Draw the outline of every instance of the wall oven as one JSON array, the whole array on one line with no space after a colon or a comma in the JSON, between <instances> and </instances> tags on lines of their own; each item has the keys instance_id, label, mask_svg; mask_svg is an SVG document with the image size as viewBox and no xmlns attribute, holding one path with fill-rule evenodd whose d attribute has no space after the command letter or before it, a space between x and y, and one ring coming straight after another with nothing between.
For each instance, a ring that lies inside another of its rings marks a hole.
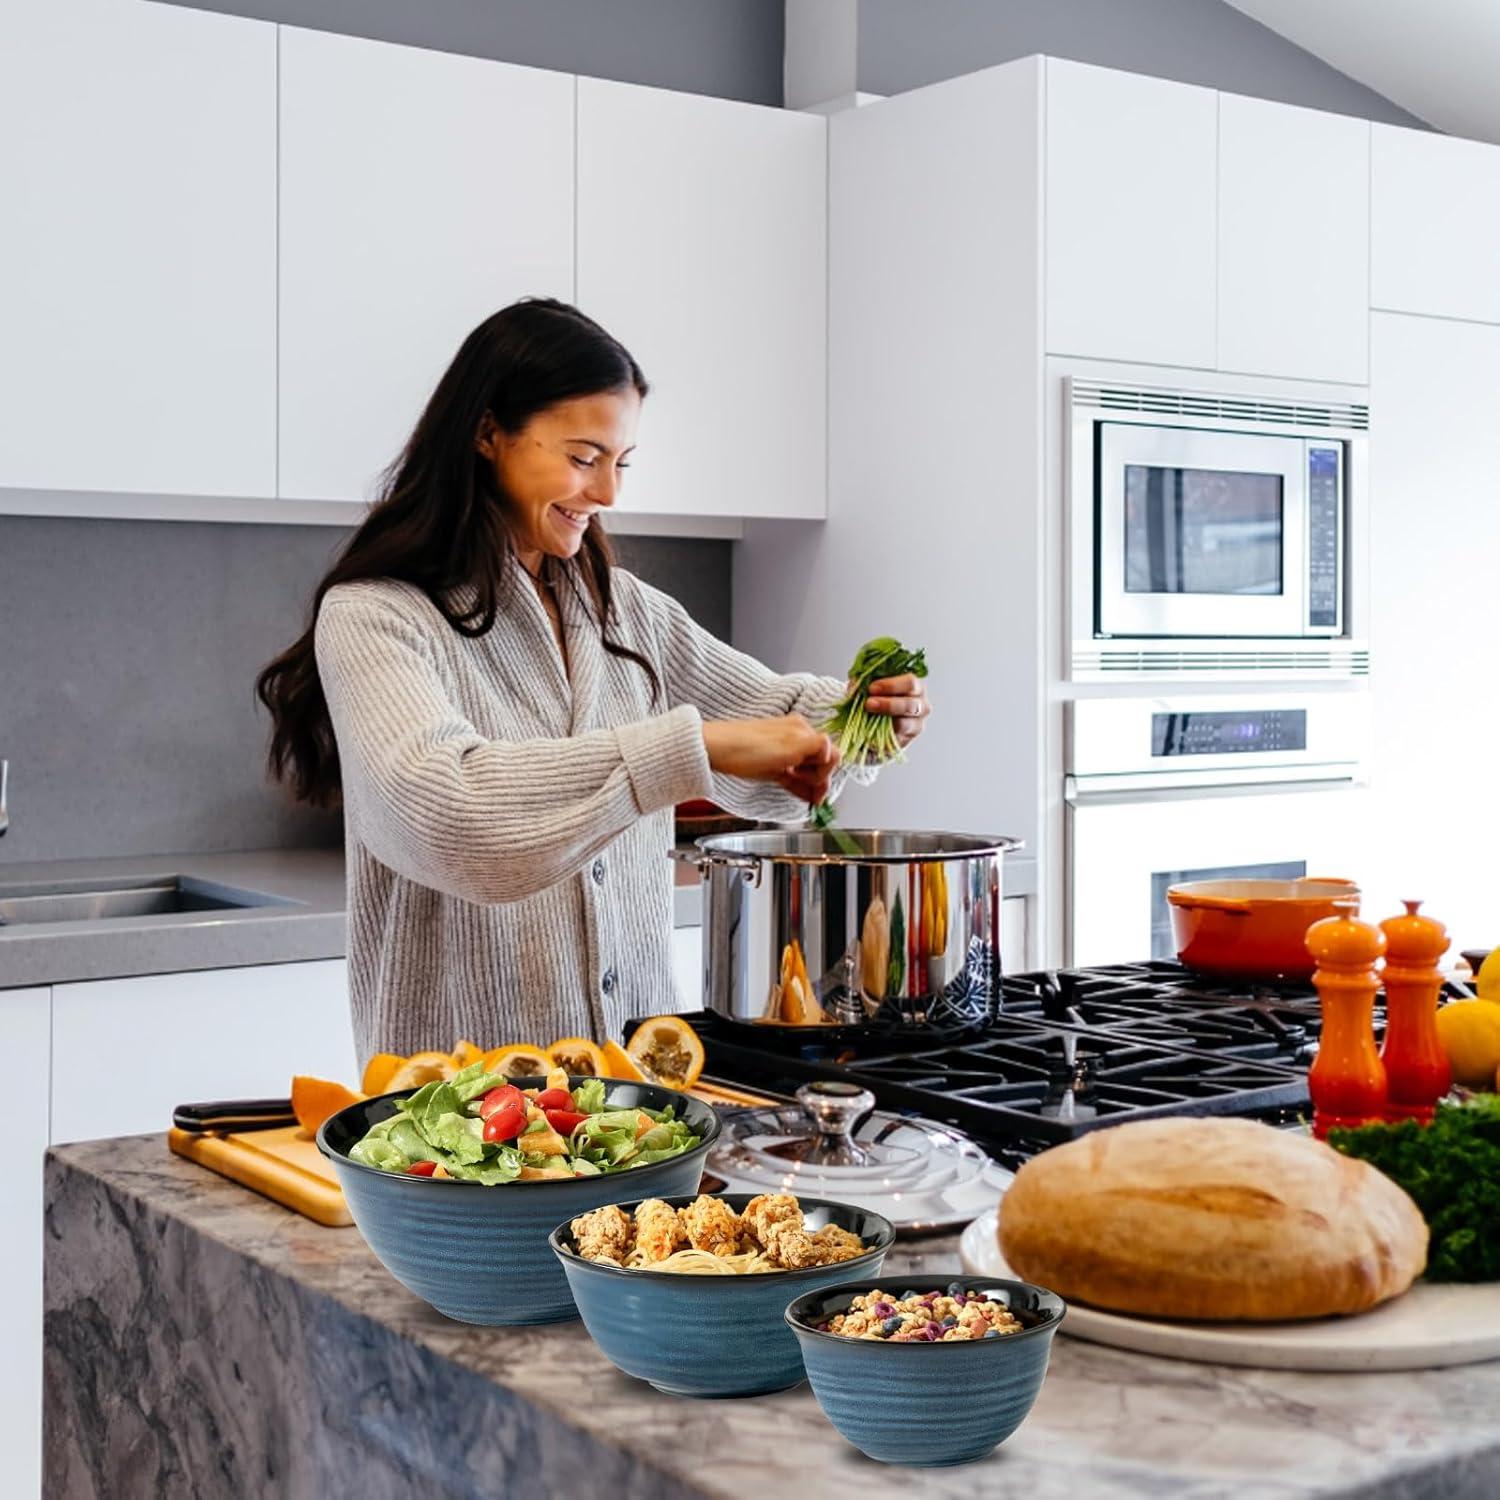
<instances>
[{"instance_id":1,"label":"wall oven","mask_svg":"<svg viewBox=\"0 0 1500 1500\"><path fill-rule=\"evenodd\" d=\"M1366 764L1370 729L1368 692L1354 688L1264 695L1077 700L1067 705L1065 962L1076 966L1174 957L1166 895L1169 885L1196 879L1319 876L1361 879L1367 864Z\"/></svg>"},{"instance_id":2,"label":"wall oven","mask_svg":"<svg viewBox=\"0 0 1500 1500\"><path fill-rule=\"evenodd\" d=\"M1164 674L1238 678L1280 676L1355 677L1367 674L1363 468L1368 412L1365 406L1135 386L1072 378L1064 383L1070 418L1071 673L1074 679Z\"/></svg>"}]
</instances>

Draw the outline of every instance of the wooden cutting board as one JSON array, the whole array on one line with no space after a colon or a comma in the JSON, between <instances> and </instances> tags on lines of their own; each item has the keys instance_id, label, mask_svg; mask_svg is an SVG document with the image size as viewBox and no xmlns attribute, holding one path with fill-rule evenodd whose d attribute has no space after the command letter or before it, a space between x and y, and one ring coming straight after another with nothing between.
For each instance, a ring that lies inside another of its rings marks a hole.
<instances>
[{"instance_id":1,"label":"wooden cutting board","mask_svg":"<svg viewBox=\"0 0 1500 1500\"><path fill-rule=\"evenodd\" d=\"M217 1172L321 1224L336 1228L354 1223L330 1163L320 1154L314 1140L295 1125L263 1131L225 1134L188 1132L173 1128L167 1133L171 1151Z\"/></svg>"}]
</instances>

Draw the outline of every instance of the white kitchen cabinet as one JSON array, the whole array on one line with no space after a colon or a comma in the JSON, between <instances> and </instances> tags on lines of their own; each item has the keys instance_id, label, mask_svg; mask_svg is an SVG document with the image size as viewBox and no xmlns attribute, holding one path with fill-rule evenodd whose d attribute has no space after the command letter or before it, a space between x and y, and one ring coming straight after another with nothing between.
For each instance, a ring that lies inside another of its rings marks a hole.
<instances>
[{"instance_id":1,"label":"white kitchen cabinet","mask_svg":"<svg viewBox=\"0 0 1500 1500\"><path fill-rule=\"evenodd\" d=\"M1224 93L1219 107L1218 273L1218 368L1228 371L1365 384L1368 378L1370 124L1366 121Z\"/></svg>"},{"instance_id":2,"label":"white kitchen cabinet","mask_svg":"<svg viewBox=\"0 0 1500 1500\"><path fill-rule=\"evenodd\" d=\"M1500 147L1432 133L1377 124L1372 127L1371 301L1374 308L1500 323Z\"/></svg>"},{"instance_id":3,"label":"white kitchen cabinet","mask_svg":"<svg viewBox=\"0 0 1500 1500\"><path fill-rule=\"evenodd\" d=\"M379 474L400 452L434 387L468 333L490 314L525 294L572 298L574 290L574 79L569 75L290 27L281 29L279 495L299 499L358 500L372 496Z\"/></svg>"},{"instance_id":4,"label":"white kitchen cabinet","mask_svg":"<svg viewBox=\"0 0 1500 1500\"><path fill-rule=\"evenodd\" d=\"M0 1280L5 1290L0 1326L0 1440L6 1455L7 1494L32 1497L40 1493L42 1376L43 1158L47 1145L49 1026L49 989L39 988L0 990L0 1053L7 1061L7 1080L0 1111L7 1147L8 1169L0 1186Z\"/></svg>"},{"instance_id":5,"label":"white kitchen cabinet","mask_svg":"<svg viewBox=\"0 0 1500 1500\"><path fill-rule=\"evenodd\" d=\"M275 439L275 313L276 33L271 24L137 0L0 0L0 413L0 488L248 496L273 494Z\"/></svg>"},{"instance_id":6,"label":"white kitchen cabinet","mask_svg":"<svg viewBox=\"0 0 1500 1500\"><path fill-rule=\"evenodd\" d=\"M1371 437L1372 677L1375 728L1372 792L1375 866L1369 874L1364 911L1375 918L1395 913L1404 897L1425 898L1424 910L1448 925L1457 951L1500 944L1500 863L1493 857L1492 832L1500 823L1500 784L1487 767L1488 748L1500 742L1500 696L1493 690L1500 664L1500 621L1488 560L1500 552L1500 425L1494 421L1494 372L1500 368L1500 327L1377 312L1372 319Z\"/></svg>"},{"instance_id":7,"label":"white kitchen cabinet","mask_svg":"<svg viewBox=\"0 0 1500 1500\"><path fill-rule=\"evenodd\" d=\"M174 1106L182 1102L286 1096L293 1074L302 1073L353 1083L358 1079L349 1014L345 960L339 959L60 984L53 987L51 1137L54 1143L167 1129Z\"/></svg>"},{"instance_id":8,"label":"white kitchen cabinet","mask_svg":"<svg viewBox=\"0 0 1500 1500\"><path fill-rule=\"evenodd\" d=\"M702 954L702 929L698 925L674 928L672 940L672 966L679 1010L700 1010L705 1006Z\"/></svg>"},{"instance_id":9,"label":"white kitchen cabinet","mask_svg":"<svg viewBox=\"0 0 1500 1500\"><path fill-rule=\"evenodd\" d=\"M1045 222L1046 285L1045 348L1052 353L1201 368L1215 366L1216 121L1219 97L1213 90L1049 58L1046 71ZM961 223L933 230L962 233Z\"/></svg>"},{"instance_id":10,"label":"white kitchen cabinet","mask_svg":"<svg viewBox=\"0 0 1500 1500\"><path fill-rule=\"evenodd\" d=\"M578 82L578 302L632 350L652 386L621 506L655 514L760 517L821 517L825 514L826 120L819 116L581 77Z\"/></svg>"}]
</instances>

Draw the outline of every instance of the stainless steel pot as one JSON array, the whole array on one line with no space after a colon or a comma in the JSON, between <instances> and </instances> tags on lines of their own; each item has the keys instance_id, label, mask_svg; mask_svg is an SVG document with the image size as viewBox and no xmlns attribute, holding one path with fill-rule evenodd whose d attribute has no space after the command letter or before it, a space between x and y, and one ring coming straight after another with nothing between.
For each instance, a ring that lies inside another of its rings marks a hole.
<instances>
[{"instance_id":1,"label":"stainless steel pot","mask_svg":"<svg viewBox=\"0 0 1500 1500\"><path fill-rule=\"evenodd\" d=\"M802 830L743 833L702 838L678 856L696 864L703 875L704 1005L736 1021L784 1026L888 1024L914 1026L977 1024L995 1013L999 997L1002 864L1005 852L1023 847L1017 838L877 830Z\"/></svg>"}]
</instances>

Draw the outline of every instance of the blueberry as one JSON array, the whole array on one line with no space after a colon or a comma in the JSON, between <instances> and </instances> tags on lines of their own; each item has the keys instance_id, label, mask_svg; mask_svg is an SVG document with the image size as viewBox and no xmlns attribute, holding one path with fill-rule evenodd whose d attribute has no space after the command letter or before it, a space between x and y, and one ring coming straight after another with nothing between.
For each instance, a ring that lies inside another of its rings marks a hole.
<instances>
[{"instance_id":1,"label":"blueberry","mask_svg":"<svg viewBox=\"0 0 1500 1500\"><path fill-rule=\"evenodd\" d=\"M948 1284L946 1291L947 1295L956 1298L960 1297L965 1289L960 1282L955 1281Z\"/></svg>"},{"instance_id":2,"label":"blueberry","mask_svg":"<svg viewBox=\"0 0 1500 1500\"><path fill-rule=\"evenodd\" d=\"M990 1328L984 1333L983 1338L987 1339L992 1338L997 1338L1001 1336L1000 1331L994 1328Z\"/></svg>"},{"instance_id":3,"label":"blueberry","mask_svg":"<svg viewBox=\"0 0 1500 1500\"><path fill-rule=\"evenodd\" d=\"M902 1292L898 1300L903 1302L908 1301L914 1301L919 1299L919 1294L914 1291L908 1290Z\"/></svg>"},{"instance_id":4,"label":"blueberry","mask_svg":"<svg viewBox=\"0 0 1500 1500\"><path fill-rule=\"evenodd\" d=\"M901 1315L888 1316L882 1324L882 1333L888 1337L900 1330L903 1321Z\"/></svg>"},{"instance_id":5,"label":"blueberry","mask_svg":"<svg viewBox=\"0 0 1500 1500\"><path fill-rule=\"evenodd\" d=\"M949 1315L943 1318L941 1326L944 1328L949 1328L957 1326L958 1321L957 1316Z\"/></svg>"}]
</instances>

